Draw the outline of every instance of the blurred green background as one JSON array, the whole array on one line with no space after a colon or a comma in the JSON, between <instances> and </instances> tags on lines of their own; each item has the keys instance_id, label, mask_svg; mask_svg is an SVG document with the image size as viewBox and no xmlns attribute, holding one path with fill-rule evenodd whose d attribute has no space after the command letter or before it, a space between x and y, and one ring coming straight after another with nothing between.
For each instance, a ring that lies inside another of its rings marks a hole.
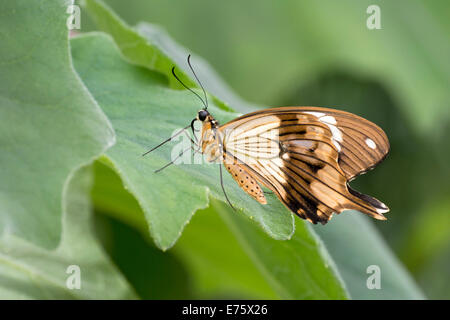
<instances>
[{"instance_id":1,"label":"blurred green background","mask_svg":"<svg viewBox=\"0 0 450 320\"><path fill-rule=\"evenodd\" d=\"M447 138L450 133L450 41L449 1L403 1L319 0L249 1L171 0L135 0L129 1L105 0L130 26L145 21L160 25L179 43L192 50L192 54L204 57L233 90L246 100L264 106L307 105L334 107L356 113L376 123L385 130L391 142L391 152L386 161L374 170L352 182L352 186L385 202L391 209L386 223L376 223L386 240L409 270L429 298L450 299L448 271L450 267L450 145ZM176 257L155 249L134 230L114 220L98 214L98 223L113 234L124 233L131 244L114 243L114 236L105 237L110 252L120 268L140 280L139 271L163 272L152 261L161 261L161 268L173 277L171 283L161 283L158 297L143 282L133 283L140 295L147 298L172 297L175 289L178 297L188 297L186 278L177 266ZM370 30L366 27L367 7L376 3L381 9L381 30ZM87 15L82 15L82 32L94 30L95 26ZM135 247L139 255L126 251L129 246ZM120 261L127 261L127 265L120 265Z\"/></svg>"}]
</instances>

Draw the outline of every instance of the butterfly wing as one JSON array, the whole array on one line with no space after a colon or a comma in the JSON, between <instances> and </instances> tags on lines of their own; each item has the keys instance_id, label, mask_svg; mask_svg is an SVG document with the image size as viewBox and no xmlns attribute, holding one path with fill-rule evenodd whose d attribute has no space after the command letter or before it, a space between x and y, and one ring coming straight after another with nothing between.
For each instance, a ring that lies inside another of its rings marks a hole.
<instances>
[{"instance_id":1,"label":"butterfly wing","mask_svg":"<svg viewBox=\"0 0 450 320\"><path fill-rule=\"evenodd\" d=\"M340 146L338 163L350 181L358 175L362 174L372 169L379 163L384 160L388 153L390 147L388 139L383 130L373 123L363 118L348 112L324 108L314 107L305 107L303 111L316 116L321 121L332 127L335 126L340 132L340 139L339 144Z\"/></svg>"},{"instance_id":2,"label":"butterfly wing","mask_svg":"<svg viewBox=\"0 0 450 320\"><path fill-rule=\"evenodd\" d=\"M222 126L220 130L224 137L223 141L225 156L245 166L246 171L262 184L274 191L279 198L288 208L301 217L315 223L326 223L334 212L339 213L346 209L356 209L378 219L385 219L382 213L387 212L388 208L378 200L353 190L347 184L350 179L372 168L384 159L389 149L387 137L381 129L369 121L349 113L332 109L312 107L286 107L262 110L242 116Z\"/></svg>"}]
</instances>

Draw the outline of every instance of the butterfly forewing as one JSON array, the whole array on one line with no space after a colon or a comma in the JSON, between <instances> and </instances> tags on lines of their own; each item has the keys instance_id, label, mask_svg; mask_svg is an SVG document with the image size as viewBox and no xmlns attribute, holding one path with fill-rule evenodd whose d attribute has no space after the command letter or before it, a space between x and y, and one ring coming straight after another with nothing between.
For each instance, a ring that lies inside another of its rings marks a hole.
<instances>
[{"instance_id":1,"label":"butterfly forewing","mask_svg":"<svg viewBox=\"0 0 450 320\"><path fill-rule=\"evenodd\" d=\"M349 113L325 108L307 107L286 107L264 110L245 115L226 124L219 129L224 136L223 150L226 162L237 161L248 173L265 186L274 191L286 206L301 217L314 223L319 222L326 223L331 217L333 212L339 213L346 209L356 209L379 219L384 219L382 213L388 211L385 205L373 198L350 189L347 184L350 179L372 168L386 156L389 148L388 140L382 130L369 121Z\"/></svg>"},{"instance_id":2,"label":"butterfly forewing","mask_svg":"<svg viewBox=\"0 0 450 320\"><path fill-rule=\"evenodd\" d=\"M338 110L314 107L305 107L303 112L315 115L332 129L335 127L340 133L336 134L341 136L339 158L338 162L349 181L358 175L366 172L374 167L384 159L388 153L390 148L388 139L383 130L373 123L359 116L343 111Z\"/></svg>"}]
</instances>

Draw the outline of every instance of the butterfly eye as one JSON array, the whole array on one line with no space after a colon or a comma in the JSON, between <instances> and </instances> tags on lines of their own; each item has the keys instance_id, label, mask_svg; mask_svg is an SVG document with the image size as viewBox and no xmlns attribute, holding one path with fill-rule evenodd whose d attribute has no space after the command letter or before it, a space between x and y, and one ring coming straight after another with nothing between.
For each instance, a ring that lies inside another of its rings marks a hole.
<instances>
[{"instance_id":1,"label":"butterfly eye","mask_svg":"<svg viewBox=\"0 0 450 320\"><path fill-rule=\"evenodd\" d=\"M203 109L199 111L198 114L198 118L200 121L204 121L209 113L205 110L203 110Z\"/></svg>"}]
</instances>

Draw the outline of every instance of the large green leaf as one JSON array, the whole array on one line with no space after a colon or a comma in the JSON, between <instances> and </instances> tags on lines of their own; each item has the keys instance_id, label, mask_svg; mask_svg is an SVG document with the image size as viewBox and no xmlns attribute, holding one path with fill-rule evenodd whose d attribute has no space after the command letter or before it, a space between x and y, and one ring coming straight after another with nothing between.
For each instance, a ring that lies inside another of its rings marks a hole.
<instances>
[{"instance_id":1,"label":"large green leaf","mask_svg":"<svg viewBox=\"0 0 450 320\"><path fill-rule=\"evenodd\" d=\"M2 150L0 154L0 232L11 233L48 248L57 246L61 235L61 214L64 201L63 192L67 187L68 181L75 169L90 161L114 143L113 128L72 69L68 45L68 30L66 26L66 11L69 1L33 1L21 0L13 1L1 0L0 5L0 144Z\"/></svg>"},{"instance_id":2,"label":"large green leaf","mask_svg":"<svg viewBox=\"0 0 450 320\"><path fill-rule=\"evenodd\" d=\"M93 187L91 191L91 197L97 212L107 213L108 215L129 225L136 229L144 236L149 237L147 224L139 205L133 195L128 192L124 187L120 178L109 166L104 164L109 162L107 156L102 156L99 160L94 162L93 166L94 170L94 180Z\"/></svg>"},{"instance_id":3,"label":"large green leaf","mask_svg":"<svg viewBox=\"0 0 450 320\"><path fill-rule=\"evenodd\" d=\"M172 250L163 253L155 247L148 233L143 212L136 200L124 187L118 174L98 160L95 164L95 181L92 194L96 211L111 218L107 219L111 227L104 242L119 267L132 282L139 294L144 298L190 298L183 285L188 282L195 298L228 297L255 298L273 298L277 297L264 278L244 251L232 233L211 208L197 211ZM179 258L174 266L174 256ZM135 231L131 231L130 225ZM139 231L140 235L135 234Z\"/></svg>"},{"instance_id":4,"label":"large green leaf","mask_svg":"<svg viewBox=\"0 0 450 320\"><path fill-rule=\"evenodd\" d=\"M244 249L275 291L284 299L344 299L349 297L344 284L340 277L334 264L321 240L310 229L310 225L296 218L296 233L289 241L279 241L269 238L251 223L234 214L232 210L220 203L213 201L213 206L235 235Z\"/></svg>"},{"instance_id":5,"label":"large green leaf","mask_svg":"<svg viewBox=\"0 0 450 320\"><path fill-rule=\"evenodd\" d=\"M190 299L195 298L191 283L191 278L184 265L183 261L171 252L164 252L155 246L148 236L144 236L135 229L117 220L103 214L95 214L96 229L105 248L113 261L120 271L133 287L141 299ZM122 189L122 195L126 194L121 183L114 185ZM111 175L117 175L111 170L110 170ZM140 210L136 212L143 216ZM120 179L116 176L115 179Z\"/></svg>"},{"instance_id":6,"label":"large green leaf","mask_svg":"<svg viewBox=\"0 0 450 320\"><path fill-rule=\"evenodd\" d=\"M173 252L183 260L193 278L193 285L200 298L211 297L217 298L222 297L247 298L270 299L279 298L283 296L268 283L269 274L264 274L255 264L233 232L222 220L216 211L211 206L206 210L198 211L173 249Z\"/></svg>"},{"instance_id":7,"label":"large green leaf","mask_svg":"<svg viewBox=\"0 0 450 320\"><path fill-rule=\"evenodd\" d=\"M135 242L129 240L137 237L128 233L124 240L117 233L121 228L113 228L113 243L107 246L111 248L115 260L127 276L146 297L180 297L180 292L167 292L167 288L171 286L172 278L177 278L180 283L190 282L195 298L254 298L271 299L275 298L298 299L335 299L348 297L333 264L320 240L305 228L305 224L298 219L296 233L290 241L278 241L270 238L250 221L213 199L209 208L197 212L172 250L164 254L158 254L155 249ZM96 163L96 184L94 188L94 196L96 207L103 213L125 222L142 231L137 221L143 214L137 203L124 188L117 174L102 163ZM136 276L148 270L160 269L162 265L165 269L156 276L150 273L142 281ZM173 274L170 254L177 256L182 263L179 262L177 275ZM104 206L104 197L100 194L109 194L114 198L110 200L111 206ZM178 289L184 292L184 298L188 297L183 285ZM151 266L147 266L147 256L152 258ZM182 281L179 276L180 271L186 279ZM160 284L163 278L165 284L163 289ZM136 259L141 262L133 264Z\"/></svg>"},{"instance_id":8,"label":"large green leaf","mask_svg":"<svg viewBox=\"0 0 450 320\"><path fill-rule=\"evenodd\" d=\"M91 178L90 169L86 167L78 170L70 181L65 191L65 201L63 215L63 234L60 245L54 250L44 249L10 234L4 234L0 239L0 299L116 299L135 298L136 296L123 277L110 262L97 242L97 238L92 232L89 197L89 191ZM74 274L68 266L78 266L80 273L80 289L69 289L66 283Z\"/></svg>"},{"instance_id":9,"label":"large green leaf","mask_svg":"<svg viewBox=\"0 0 450 320\"><path fill-rule=\"evenodd\" d=\"M170 89L166 87L164 79L160 74L128 64L123 60L111 39L103 34L81 36L72 40L72 53L76 69L93 95L112 122L117 135L117 144L106 152L108 158L106 162L118 172L127 188L137 199L145 214L151 233L158 247L165 249L171 247L180 235L183 228L196 210L207 207L209 194L218 199L225 200L219 181L219 165L211 164L171 166L157 175L154 171L169 161L172 147L178 142L167 145L144 158L140 155L150 147L156 145L171 135L175 129L185 127L195 115L200 107L197 101L189 92ZM278 239L287 239L293 234L293 215L273 196L269 196L269 204L265 206L249 199L227 174L224 179L228 194L235 206L261 226L271 236ZM209 108L219 121L224 122L233 118L235 114L221 110L212 104Z\"/></svg>"},{"instance_id":10,"label":"large green leaf","mask_svg":"<svg viewBox=\"0 0 450 320\"><path fill-rule=\"evenodd\" d=\"M96 228L104 246L114 262L136 291L141 299L187 299L192 298L190 287L189 276L182 263L170 252L163 252L155 246L149 234L147 224L143 213L135 198L124 187L122 181L116 172L100 161L108 162L106 157L94 163L94 182L91 194L96 213Z\"/></svg>"}]
</instances>

